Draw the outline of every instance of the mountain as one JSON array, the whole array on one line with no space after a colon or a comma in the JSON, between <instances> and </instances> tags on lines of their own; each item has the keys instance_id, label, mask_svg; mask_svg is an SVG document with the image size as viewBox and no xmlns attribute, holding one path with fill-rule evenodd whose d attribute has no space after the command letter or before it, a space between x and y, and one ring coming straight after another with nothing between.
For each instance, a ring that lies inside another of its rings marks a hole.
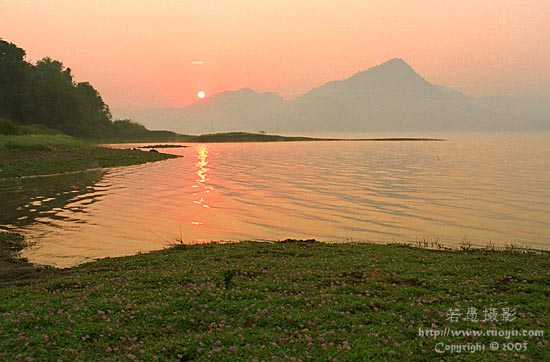
<instances>
[{"instance_id":1,"label":"mountain","mask_svg":"<svg viewBox=\"0 0 550 362\"><path fill-rule=\"evenodd\" d=\"M476 106L473 99L449 88L432 85L419 75L402 59L393 59L380 65L358 73L347 79L327 83L292 101L295 116L295 126L298 131L306 131L313 128L324 131L394 131L419 131L462 130L480 127L479 121L483 122L489 117L484 110Z\"/></svg>"},{"instance_id":2,"label":"mountain","mask_svg":"<svg viewBox=\"0 0 550 362\"><path fill-rule=\"evenodd\" d=\"M204 101L194 103L181 109L152 109L140 111L127 111L120 114L123 118L131 118L143 124L149 128L174 130L179 133L196 134L238 131L258 132L265 130L272 132L284 131L272 126L285 117L288 105L286 100L272 92L260 93L248 88L244 88L239 90L220 93Z\"/></svg>"},{"instance_id":3,"label":"mountain","mask_svg":"<svg viewBox=\"0 0 550 362\"><path fill-rule=\"evenodd\" d=\"M518 99L510 97L483 97L475 100L477 106L492 113L496 119L500 120L499 124L502 129L513 131L523 131L528 130L533 131L546 130L550 130L550 101L547 99Z\"/></svg>"},{"instance_id":4,"label":"mountain","mask_svg":"<svg viewBox=\"0 0 550 362\"><path fill-rule=\"evenodd\" d=\"M402 59L392 59L386 62L355 74L347 79L332 81L314 89L297 98L287 101L274 93L259 93L249 88L221 93L207 100L179 109L149 110L137 112L127 112L122 114L155 129L167 129L182 133L205 133L239 131L256 132L263 130L269 133L292 133L422 131L489 131L543 129L550 129L550 107L537 103L534 111L534 103L496 98L473 98L447 87L434 85L427 81Z\"/></svg>"}]
</instances>

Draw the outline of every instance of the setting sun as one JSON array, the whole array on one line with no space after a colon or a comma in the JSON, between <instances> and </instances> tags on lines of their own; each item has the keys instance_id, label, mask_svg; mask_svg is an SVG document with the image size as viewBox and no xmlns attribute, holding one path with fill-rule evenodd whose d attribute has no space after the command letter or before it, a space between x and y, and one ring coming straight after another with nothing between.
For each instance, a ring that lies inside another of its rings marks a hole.
<instances>
[{"instance_id":1,"label":"setting sun","mask_svg":"<svg viewBox=\"0 0 550 362\"><path fill-rule=\"evenodd\" d=\"M201 91L198 92L197 95L198 98L203 99L205 98L206 94L205 92L201 90Z\"/></svg>"}]
</instances>

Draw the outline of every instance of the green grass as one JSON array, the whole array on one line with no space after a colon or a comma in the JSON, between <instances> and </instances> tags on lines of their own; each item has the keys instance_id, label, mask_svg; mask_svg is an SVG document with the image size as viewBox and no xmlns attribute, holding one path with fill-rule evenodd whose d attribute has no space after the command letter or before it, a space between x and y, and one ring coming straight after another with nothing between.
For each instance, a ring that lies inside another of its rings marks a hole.
<instances>
[{"instance_id":1,"label":"green grass","mask_svg":"<svg viewBox=\"0 0 550 362\"><path fill-rule=\"evenodd\" d=\"M163 131L150 131L153 132L157 132L161 133L158 135L154 133L150 136L146 137L141 136L131 137L124 137L126 138L118 137L111 137L95 138L87 139L86 141L92 144L113 144L136 143L141 143L164 142L188 142L190 138L192 138L195 136L181 135L177 134L169 135L171 134L163 135Z\"/></svg>"},{"instance_id":2,"label":"green grass","mask_svg":"<svg viewBox=\"0 0 550 362\"><path fill-rule=\"evenodd\" d=\"M43 125L38 124L24 125L20 125L11 121L11 120L4 118L0 118L0 135L19 135L42 134L61 134L61 132L51 129Z\"/></svg>"},{"instance_id":3,"label":"green grass","mask_svg":"<svg viewBox=\"0 0 550 362\"><path fill-rule=\"evenodd\" d=\"M121 150L95 146L89 144L83 141L68 136L57 134L59 135L26 135L0 136L0 178L50 174L79 171L100 167L123 166L155 161L176 157L172 155L134 150Z\"/></svg>"},{"instance_id":4,"label":"green grass","mask_svg":"<svg viewBox=\"0 0 550 362\"><path fill-rule=\"evenodd\" d=\"M61 148L70 149L86 148L88 145L82 141L79 140L72 137L60 134L56 135L33 134L31 135L14 135L8 136L4 135L0 135L0 151L8 152L11 151L47 151Z\"/></svg>"},{"instance_id":5,"label":"green grass","mask_svg":"<svg viewBox=\"0 0 550 362\"><path fill-rule=\"evenodd\" d=\"M433 251L394 245L297 243L244 243L217 245L179 246L168 250L125 258L107 259L50 274L26 286L10 286L0 289L0 356L7 360L65 360L88 361L158 360L239 361L264 360L397 360L451 360L455 361L544 360L550 353L548 342L550 261L549 254L484 251ZM454 329L497 330L542 330L546 335L532 338L477 337L420 337L419 328L443 331L446 327ZM448 310L455 307L464 314L470 308L477 308L479 320L484 319L483 310L493 308L499 313L499 320L482 322L446 320ZM453 344L479 343L487 345L487 350L476 353L436 354L434 349L438 343ZM526 344L526 351L488 351L488 344L493 342ZM515 321L503 321L501 314L504 307L515 311Z\"/></svg>"}]
</instances>

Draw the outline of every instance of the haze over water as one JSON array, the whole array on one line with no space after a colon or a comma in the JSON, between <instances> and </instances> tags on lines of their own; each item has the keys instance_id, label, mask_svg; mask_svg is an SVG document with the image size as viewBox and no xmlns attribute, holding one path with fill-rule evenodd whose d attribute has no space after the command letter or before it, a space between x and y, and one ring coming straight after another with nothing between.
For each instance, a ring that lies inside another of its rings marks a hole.
<instances>
[{"instance_id":1,"label":"haze over water","mask_svg":"<svg viewBox=\"0 0 550 362\"><path fill-rule=\"evenodd\" d=\"M162 248L182 238L185 244L211 240L273 240L291 238L313 238L324 241L412 242L425 239L455 246L466 240L480 246L515 244L541 248L550 248L550 186L547 181L550 177L550 135L509 134L505 135L454 135L445 142L325 142L190 144L188 148L168 149L184 157L156 163L65 176L3 181L0 186L4 198L11 198L0 207L4 227L18 226L33 245L22 253L32 262L69 266L100 257L125 255Z\"/></svg>"}]
</instances>

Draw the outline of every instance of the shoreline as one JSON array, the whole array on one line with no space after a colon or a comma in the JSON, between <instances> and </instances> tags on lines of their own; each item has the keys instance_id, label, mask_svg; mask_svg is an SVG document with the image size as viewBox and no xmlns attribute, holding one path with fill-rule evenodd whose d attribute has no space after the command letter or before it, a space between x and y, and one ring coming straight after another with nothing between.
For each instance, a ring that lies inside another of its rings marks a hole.
<instances>
[{"instance_id":1,"label":"shoreline","mask_svg":"<svg viewBox=\"0 0 550 362\"><path fill-rule=\"evenodd\" d=\"M116 149L92 145L70 137L59 135L34 135L30 136L0 136L0 179L5 179L29 176L39 176L85 171L91 169L134 165L164 160L179 157L179 156L164 153L136 150Z\"/></svg>"},{"instance_id":2,"label":"shoreline","mask_svg":"<svg viewBox=\"0 0 550 362\"><path fill-rule=\"evenodd\" d=\"M0 287L14 285L21 283L31 282L37 275L35 274L44 272L53 273L59 271L75 269L87 264L96 263L105 260L133 258L139 256L145 256L174 249L204 245L217 246L246 243L251 244L293 244L297 243L308 244L322 244L336 247L354 245L381 247L403 247L430 252L438 252L456 254L466 253L471 254L481 253L520 254L550 255L550 250L534 248L529 246L517 245L512 243L500 245L481 245L469 244L449 245L436 242L415 241L407 242L373 242L367 241L329 242L312 239L258 240L209 240L204 242L187 244L177 243L167 244L164 248L145 252L140 251L130 255L118 256L113 256L91 259L87 261L66 267L59 267L49 264L35 264L20 256L20 252L25 248L31 246L19 232L12 230L0 230Z\"/></svg>"},{"instance_id":3,"label":"shoreline","mask_svg":"<svg viewBox=\"0 0 550 362\"><path fill-rule=\"evenodd\" d=\"M169 154L134 150L120 150L90 145L74 138L62 135L37 135L9 136L1 135L0 140L0 182L8 182L27 178L48 177L82 173L105 168L135 165L175 158L179 156ZM55 268L31 264L17 255L28 243L21 234L14 230L0 229L0 288L4 285L15 285L29 282L40 275L49 275Z\"/></svg>"},{"instance_id":4,"label":"shoreline","mask_svg":"<svg viewBox=\"0 0 550 362\"><path fill-rule=\"evenodd\" d=\"M23 235L15 231L0 230L0 289L7 287L25 285L40 280L45 277L56 273L58 269L47 266L32 264L25 259L20 257L19 254L28 244Z\"/></svg>"},{"instance_id":5,"label":"shoreline","mask_svg":"<svg viewBox=\"0 0 550 362\"><path fill-rule=\"evenodd\" d=\"M382 141L391 142L439 142L448 140L443 138L421 137L385 137L363 138L346 138L295 136L287 136L271 134L261 134L245 132L226 132L219 133L196 135L180 135L180 137L154 140L148 139L111 139L95 140L94 143L109 144L142 143L162 142L169 143L226 143L269 142L304 142L327 141L355 141L378 142ZM161 149L170 145L165 144L160 144Z\"/></svg>"}]
</instances>

